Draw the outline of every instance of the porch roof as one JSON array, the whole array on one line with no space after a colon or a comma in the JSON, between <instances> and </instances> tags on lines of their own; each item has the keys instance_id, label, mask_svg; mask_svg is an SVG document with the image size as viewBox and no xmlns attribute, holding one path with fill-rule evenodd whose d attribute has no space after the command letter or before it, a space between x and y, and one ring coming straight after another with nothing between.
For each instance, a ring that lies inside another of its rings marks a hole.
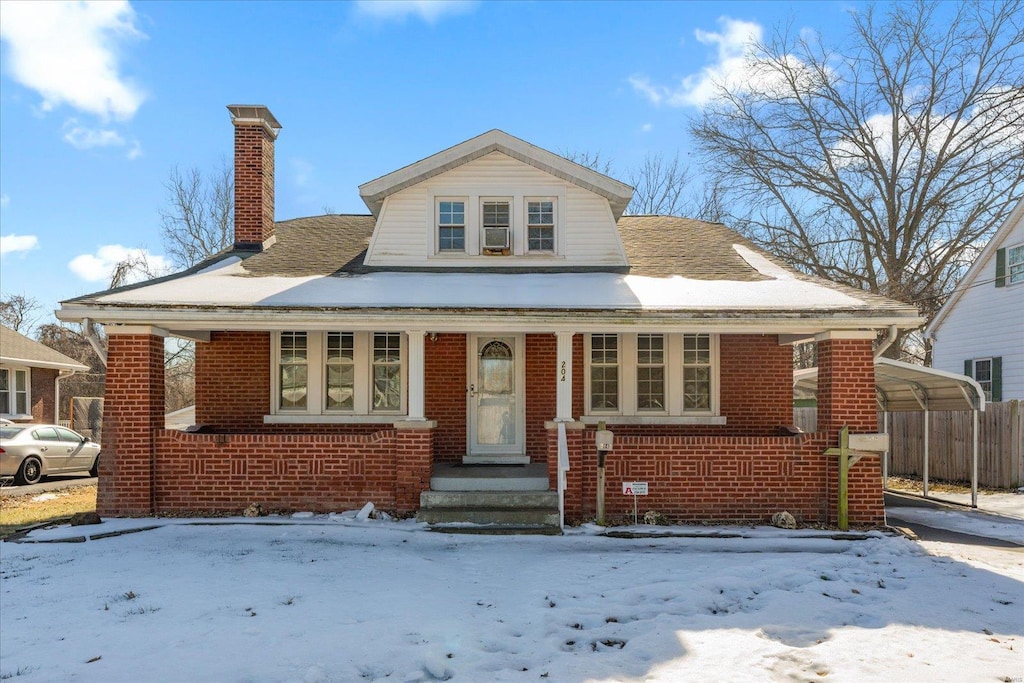
<instances>
[{"instance_id":1,"label":"porch roof","mask_svg":"<svg viewBox=\"0 0 1024 683\"><path fill-rule=\"evenodd\" d=\"M895 412L932 410L936 411L985 410L985 393L974 379L966 376L880 357L875 362L875 374L876 392L880 409ZM794 392L797 398L814 398L817 393L818 368L794 371Z\"/></svg>"},{"instance_id":2,"label":"porch roof","mask_svg":"<svg viewBox=\"0 0 1024 683\"><path fill-rule=\"evenodd\" d=\"M665 216L627 216L618 221L630 265L629 269L573 266L550 267L376 268L364 266L362 257L374 226L371 216L322 216L278 222L275 243L260 254L225 252L185 272L143 283L63 301L59 319L165 325L172 321L254 321L271 315L282 325L332 314L333 321L361 316L379 320L389 313L436 327L438 319L502 317L525 321L532 315L544 322L572 312L599 323L662 322L713 324L821 320L834 324L804 324L800 331L811 332L829 328L862 329L887 326L914 327L924 323L913 306L792 271L722 224Z\"/></svg>"}]
</instances>

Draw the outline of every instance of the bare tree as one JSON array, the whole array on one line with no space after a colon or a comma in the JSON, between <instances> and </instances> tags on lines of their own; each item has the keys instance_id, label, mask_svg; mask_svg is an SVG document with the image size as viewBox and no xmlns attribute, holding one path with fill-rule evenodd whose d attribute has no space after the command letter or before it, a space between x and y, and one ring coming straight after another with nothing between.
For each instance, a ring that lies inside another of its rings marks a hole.
<instances>
[{"instance_id":1,"label":"bare tree","mask_svg":"<svg viewBox=\"0 0 1024 683\"><path fill-rule=\"evenodd\" d=\"M629 182L634 188L634 194L626 213L635 214L662 215L682 215L687 198L685 192L690 182L689 170L680 166L678 152L669 160L661 153L647 155L642 163L630 173Z\"/></svg>"},{"instance_id":2,"label":"bare tree","mask_svg":"<svg viewBox=\"0 0 1024 683\"><path fill-rule=\"evenodd\" d=\"M173 168L165 185L167 192L167 206L160 211L164 249L175 263L182 267L189 267L233 244L233 206L234 194L233 171L226 161L222 161L219 167L206 176L197 168L193 167L183 172L177 167Z\"/></svg>"},{"instance_id":3,"label":"bare tree","mask_svg":"<svg viewBox=\"0 0 1024 683\"><path fill-rule=\"evenodd\" d=\"M85 335L72 327L57 323L52 323L39 326L37 337L39 342L89 367L89 371L76 373L70 377L61 381L61 392L60 419L70 419L70 400L75 397L100 397L104 396L105 366ZM102 344L106 343L104 337Z\"/></svg>"},{"instance_id":4,"label":"bare tree","mask_svg":"<svg viewBox=\"0 0 1024 683\"><path fill-rule=\"evenodd\" d=\"M943 6L927 2L899 3L852 14L852 44L832 50L814 37L778 32L770 42L754 46L748 64L750 78L718 85L718 96L690 126L708 170L727 189L732 205L746 207L736 224L755 240L802 270L918 305L929 318L936 312L980 246L1021 196L1024 176L1024 39L1021 0L969 2ZM939 9L952 13L952 18L936 16Z\"/></svg>"},{"instance_id":5,"label":"bare tree","mask_svg":"<svg viewBox=\"0 0 1024 683\"><path fill-rule=\"evenodd\" d=\"M663 153L647 153L642 163L628 172L629 183L634 187L634 195L624 213L631 215L660 215L683 216L711 221L720 221L723 215L720 187L714 183L695 189L691 186L692 176L689 170L681 165L678 152L669 160ZM613 162L599 153L577 152L562 152L562 156L578 164L608 176L615 175Z\"/></svg>"},{"instance_id":6,"label":"bare tree","mask_svg":"<svg viewBox=\"0 0 1024 683\"><path fill-rule=\"evenodd\" d=\"M16 294L0 299L0 324L24 334L31 328L38 318L36 311L41 307L35 298L22 294Z\"/></svg>"}]
</instances>

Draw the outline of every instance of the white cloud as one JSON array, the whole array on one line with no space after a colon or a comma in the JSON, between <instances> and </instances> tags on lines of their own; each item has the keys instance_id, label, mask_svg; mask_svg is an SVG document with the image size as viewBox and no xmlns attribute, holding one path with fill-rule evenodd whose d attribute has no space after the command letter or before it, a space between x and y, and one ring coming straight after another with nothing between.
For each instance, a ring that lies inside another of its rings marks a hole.
<instances>
[{"instance_id":1,"label":"white cloud","mask_svg":"<svg viewBox=\"0 0 1024 683\"><path fill-rule=\"evenodd\" d=\"M759 24L723 17L717 20L721 28L720 32L707 31L700 29L695 30L695 36L699 43L716 47L716 61L697 72L684 77L674 86L659 85L652 83L648 77L640 75L630 76L629 81L635 90L655 105L665 104L673 107L702 106L714 99L716 84L742 87L746 84L756 82L750 66L749 58L756 43L762 39L763 29Z\"/></svg>"},{"instance_id":2,"label":"white cloud","mask_svg":"<svg viewBox=\"0 0 1024 683\"><path fill-rule=\"evenodd\" d=\"M644 133L648 133L652 131L653 129L653 124L651 123L643 123L640 128L640 132Z\"/></svg>"},{"instance_id":3,"label":"white cloud","mask_svg":"<svg viewBox=\"0 0 1024 683\"><path fill-rule=\"evenodd\" d=\"M23 235L9 234L11 235L0 236L0 256L4 256L8 254L27 251L34 249L38 247L38 238L33 235Z\"/></svg>"},{"instance_id":4,"label":"white cloud","mask_svg":"<svg viewBox=\"0 0 1024 683\"><path fill-rule=\"evenodd\" d=\"M136 26L136 14L128 2L47 2L8 0L3 3L3 20L0 24L0 37L7 45L5 68L15 80L42 96L42 110L49 111L64 104L107 120L111 118L126 120L133 116L145 97L142 91L120 73L119 54L123 44L146 37Z\"/></svg>"},{"instance_id":5,"label":"white cloud","mask_svg":"<svg viewBox=\"0 0 1024 683\"><path fill-rule=\"evenodd\" d=\"M144 263L150 272L146 273L137 269L130 281L135 282L147 279L147 277L164 275L173 271L173 264L164 256L152 254L145 249L124 247L120 244L100 246L94 254L81 254L68 263L69 269L81 279L91 282L109 282L117 265L130 260Z\"/></svg>"},{"instance_id":6,"label":"white cloud","mask_svg":"<svg viewBox=\"0 0 1024 683\"><path fill-rule=\"evenodd\" d=\"M293 175L293 181L296 186L300 188L304 187L308 185L314 171L315 167L309 162L299 158L293 158L290 163Z\"/></svg>"},{"instance_id":7,"label":"white cloud","mask_svg":"<svg viewBox=\"0 0 1024 683\"><path fill-rule=\"evenodd\" d=\"M143 154L141 143L137 140L133 140L130 148L127 154L127 158L130 160L134 160L140 158Z\"/></svg>"},{"instance_id":8,"label":"white cloud","mask_svg":"<svg viewBox=\"0 0 1024 683\"><path fill-rule=\"evenodd\" d=\"M9 195L5 194L0 194L0 207L7 207L10 203L10 199Z\"/></svg>"},{"instance_id":9,"label":"white cloud","mask_svg":"<svg viewBox=\"0 0 1024 683\"><path fill-rule=\"evenodd\" d=\"M114 130L89 128L79 123L77 119L72 118L65 122L63 127L64 133L64 140L76 148L82 150L98 147L121 146L125 144L124 138Z\"/></svg>"},{"instance_id":10,"label":"white cloud","mask_svg":"<svg viewBox=\"0 0 1024 683\"><path fill-rule=\"evenodd\" d=\"M383 20L393 20L402 21L411 16L417 17L428 23L433 23L443 16L467 13L475 9L477 2L472 0L360 0L356 4L357 11L364 15Z\"/></svg>"}]
</instances>

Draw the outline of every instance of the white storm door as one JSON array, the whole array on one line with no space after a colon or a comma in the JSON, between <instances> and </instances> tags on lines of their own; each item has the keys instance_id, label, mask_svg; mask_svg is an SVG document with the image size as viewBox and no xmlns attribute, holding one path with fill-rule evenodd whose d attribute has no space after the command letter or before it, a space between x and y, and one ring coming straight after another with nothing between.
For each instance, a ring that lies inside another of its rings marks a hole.
<instances>
[{"instance_id":1,"label":"white storm door","mask_svg":"<svg viewBox=\"0 0 1024 683\"><path fill-rule=\"evenodd\" d=\"M521 462L524 453L525 431L524 388L525 380L523 357L524 339L522 335L470 335L469 352L468 424L469 440L467 461L488 462Z\"/></svg>"}]
</instances>

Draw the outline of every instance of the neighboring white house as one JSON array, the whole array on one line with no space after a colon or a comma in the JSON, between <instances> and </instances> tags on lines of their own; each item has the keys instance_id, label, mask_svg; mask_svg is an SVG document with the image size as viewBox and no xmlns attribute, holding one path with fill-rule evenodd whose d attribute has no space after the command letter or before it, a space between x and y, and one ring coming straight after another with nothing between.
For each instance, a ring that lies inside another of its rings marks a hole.
<instances>
[{"instance_id":1,"label":"neighboring white house","mask_svg":"<svg viewBox=\"0 0 1024 683\"><path fill-rule=\"evenodd\" d=\"M1012 211L926 330L926 335L933 340L933 367L950 372L961 372L975 378L985 391L987 400L995 402L1014 399L1024 399L1024 200Z\"/></svg>"}]
</instances>

